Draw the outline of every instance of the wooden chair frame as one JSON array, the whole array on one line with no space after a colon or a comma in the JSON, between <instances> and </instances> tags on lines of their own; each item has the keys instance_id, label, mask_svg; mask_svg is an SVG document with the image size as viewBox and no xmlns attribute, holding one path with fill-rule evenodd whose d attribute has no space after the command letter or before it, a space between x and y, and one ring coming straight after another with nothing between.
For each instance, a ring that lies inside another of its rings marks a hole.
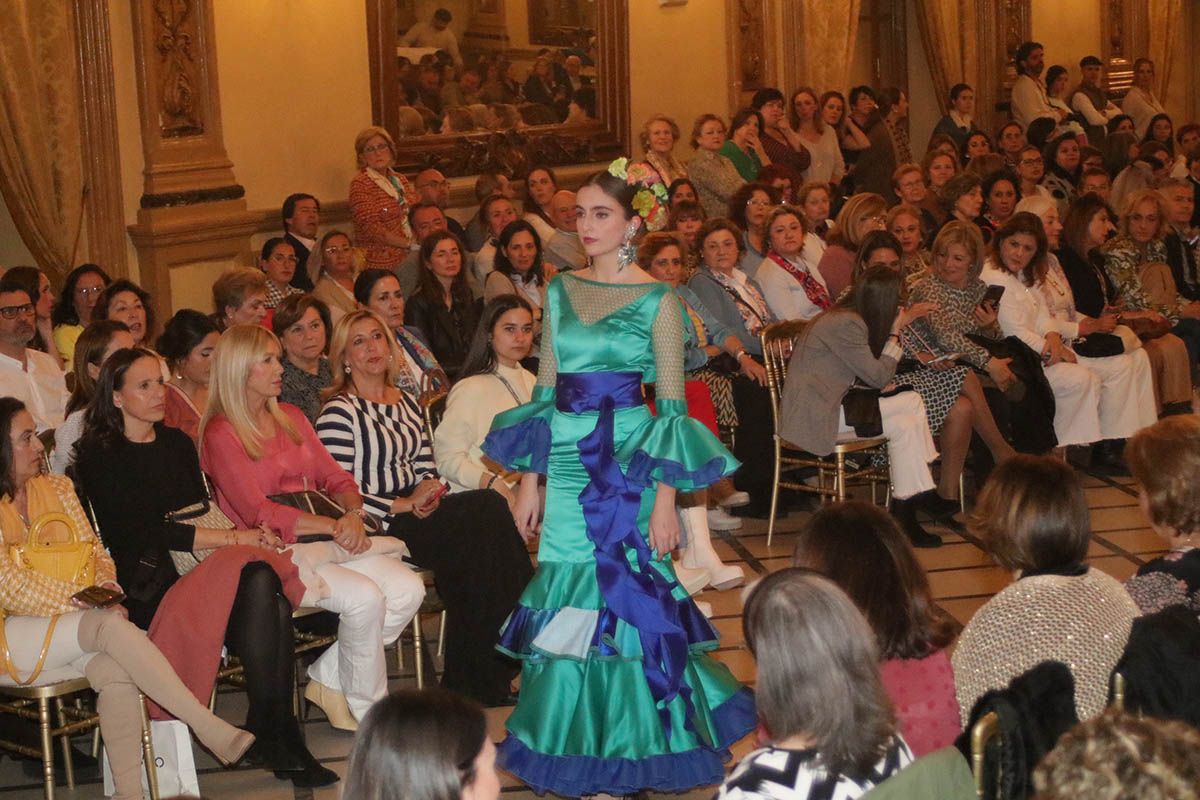
<instances>
[{"instance_id":1,"label":"wooden chair frame","mask_svg":"<svg viewBox=\"0 0 1200 800\"><path fill-rule=\"evenodd\" d=\"M803 333L808 323L799 319L769 324L760 333L774 425L773 440L773 460L774 466L767 543L770 547L776 520L780 487L820 495L822 503L830 500L845 501L849 481L860 481L870 483L873 502L877 502L877 485L883 482L885 489L885 503L890 497L890 474L887 467L866 466L859 468L848 468L847 455L858 453L869 456L887 445L886 437L850 437L839 439L831 455L822 457L811 454L788 442L781 436L781 396L793 348ZM818 486L812 486L800 480L788 480L787 474L816 469Z\"/></svg>"}]
</instances>

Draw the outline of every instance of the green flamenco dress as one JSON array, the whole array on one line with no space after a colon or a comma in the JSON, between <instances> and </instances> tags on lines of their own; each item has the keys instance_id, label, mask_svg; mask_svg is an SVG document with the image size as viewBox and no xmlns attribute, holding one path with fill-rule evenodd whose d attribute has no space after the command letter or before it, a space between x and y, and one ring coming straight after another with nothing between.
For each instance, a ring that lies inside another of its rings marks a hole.
<instances>
[{"instance_id":1,"label":"green flamenco dress","mask_svg":"<svg viewBox=\"0 0 1200 800\"><path fill-rule=\"evenodd\" d=\"M753 694L707 653L717 647L717 633L676 581L670 561L655 559L648 545L648 524L658 482L689 492L733 472L739 464L707 429L685 414L683 365L684 329L679 303L666 283L605 284L564 273L547 287L539 377L531 402L496 416L482 450L510 469L547 475L546 502L536 573L503 628L498 649L522 662L520 699L507 723L508 735L500 747L500 763L536 791L576 796L604 793L622 795L645 789L675 791L721 782L729 746L756 727ZM642 384L655 383L657 416L652 416L643 399Z\"/></svg>"}]
</instances>

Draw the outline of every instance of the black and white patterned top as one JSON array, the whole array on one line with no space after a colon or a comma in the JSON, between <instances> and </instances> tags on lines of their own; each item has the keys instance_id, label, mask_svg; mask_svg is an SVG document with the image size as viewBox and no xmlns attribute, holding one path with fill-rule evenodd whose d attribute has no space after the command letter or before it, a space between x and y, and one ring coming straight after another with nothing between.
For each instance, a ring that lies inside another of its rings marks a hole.
<instances>
[{"instance_id":1,"label":"black and white patterned top","mask_svg":"<svg viewBox=\"0 0 1200 800\"><path fill-rule=\"evenodd\" d=\"M407 495L423 477L437 475L431 447L424 428L422 414L417 402L403 392L396 404L380 404L355 396L339 395L326 402L317 420L316 429L318 437L335 461L354 477L363 498L365 510L389 524L391 502L395 497Z\"/></svg>"},{"instance_id":2,"label":"black and white patterned top","mask_svg":"<svg viewBox=\"0 0 1200 800\"><path fill-rule=\"evenodd\" d=\"M891 745L870 774L857 781L843 775L828 773L820 764L819 755L815 749L798 750L767 747L750 752L732 772L718 792L717 800L846 800L854 800L904 768L913 761L912 753L901 737L896 735Z\"/></svg>"}]
</instances>

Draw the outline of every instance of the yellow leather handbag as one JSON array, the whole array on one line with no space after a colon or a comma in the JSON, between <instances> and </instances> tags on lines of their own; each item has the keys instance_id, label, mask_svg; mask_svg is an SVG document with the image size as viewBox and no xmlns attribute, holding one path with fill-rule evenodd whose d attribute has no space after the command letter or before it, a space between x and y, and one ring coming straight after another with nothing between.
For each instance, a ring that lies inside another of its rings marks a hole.
<instances>
[{"instance_id":1,"label":"yellow leather handbag","mask_svg":"<svg viewBox=\"0 0 1200 800\"><path fill-rule=\"evenodd\" d=\"M66 583L72 584L81 589L93 584L95 576L95 542L80 540L73 521L67 514L60 512L50 512L40 516L30 524L28 540L24 543L9 545L10 558L17 564ZM52 525L64 525L71 536L67 541L46 543L41 541L41 533Z\"/></svg>"}]
</instances>

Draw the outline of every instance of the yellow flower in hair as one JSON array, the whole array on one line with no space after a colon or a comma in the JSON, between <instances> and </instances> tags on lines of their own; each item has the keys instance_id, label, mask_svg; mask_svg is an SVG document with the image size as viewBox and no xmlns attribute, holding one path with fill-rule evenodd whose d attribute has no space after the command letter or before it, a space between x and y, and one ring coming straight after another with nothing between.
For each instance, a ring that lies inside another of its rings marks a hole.
<instances>
[{"instance_id":1,"label":"yellow flower in hair","mask_svg":"<svg viewBox=\"0 0 1200 800\"><path fill-rule=\"evenodd\" d=\"M632 206L641 216L646 217L654 208L658 204L653 192L648 189L642 188L635 195L632 202Z\"/></svg>"},{"instance_id":2,"label":"yellow flower in hair","mask_svg":"<svg viewBox=\"0 0 1200 800\"><path fill-rule=\"evenodd\" d=\"M615 160L611 163L608 169L608 173L614 176L622 179L626 179L627 171L627 166L629 159L624 157Z\"/></svg>"}]
</instances>

